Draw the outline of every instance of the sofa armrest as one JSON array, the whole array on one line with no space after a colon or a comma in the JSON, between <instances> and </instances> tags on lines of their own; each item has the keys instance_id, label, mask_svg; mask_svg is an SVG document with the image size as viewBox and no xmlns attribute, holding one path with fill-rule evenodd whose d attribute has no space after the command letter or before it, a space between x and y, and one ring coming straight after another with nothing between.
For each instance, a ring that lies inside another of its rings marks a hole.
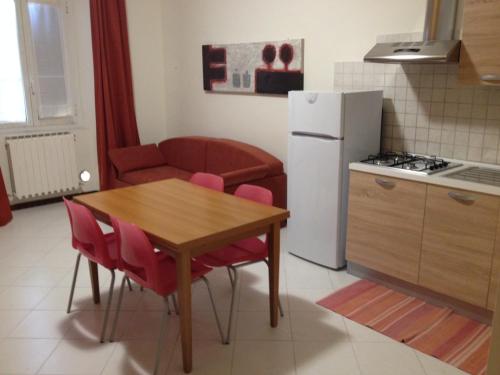
<instances>
[{"instance_id":1,"label":"sofa armrest","mask_svg":"<svg viewBox=\"0 0 500 375\"><path fill-rule=\"evenodd\" d=\"M257 165L259 166L254 166L223 173L219 174L224 180L225 186L229 186L242 183L247 182L265 177L269 171L269 167L266 165Z\"/></svg>"}]
</instances>

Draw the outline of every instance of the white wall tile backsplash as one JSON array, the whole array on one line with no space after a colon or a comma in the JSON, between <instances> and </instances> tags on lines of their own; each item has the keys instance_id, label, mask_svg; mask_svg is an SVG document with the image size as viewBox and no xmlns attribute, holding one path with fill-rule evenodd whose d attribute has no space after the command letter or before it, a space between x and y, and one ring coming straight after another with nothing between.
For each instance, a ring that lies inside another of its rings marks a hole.
<instances>
[{"instance_id":1,"label":"white wall tile backsplash","mask_svg":"<svg viewBox=\"0 0 500 375\"><path fill-rule=\"evenodd\" d=\"M382 146L383 150L405 151L452 158L500 164L500 88L479 86L475 87L462 87L457 84L458 64L381 64L357 62L341 62L335 64L334 87L340 89L380 89L384 91ZM408 37L416 40L422 36L417 33ZM401 37L397 35L385 40L378 41L390 41Z\"/></svg>"},{"instance_id":2,"label":"white wall tile backsplash","mask_svg":"<svg viewBox=\"0 0 500 375\"><path fill-rule=\"evenodd\" d=\"M414 33L392 34L388 34L378 35L376 38L376 42L379 43L405 42L416 41L421 41L423 38L423 32L414 32Z\"/></svg>"}]
</instances>

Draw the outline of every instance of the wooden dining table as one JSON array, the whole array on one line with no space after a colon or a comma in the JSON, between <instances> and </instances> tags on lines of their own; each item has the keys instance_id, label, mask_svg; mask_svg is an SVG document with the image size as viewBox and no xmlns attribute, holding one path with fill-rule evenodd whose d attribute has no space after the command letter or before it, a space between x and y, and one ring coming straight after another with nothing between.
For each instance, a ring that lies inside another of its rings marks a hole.
<instances>
[{"instance_id":1,"label":"wooden dining table","mask_svg":"<svg viewBox=\"0 0 500 375\"><path fill-rule=\"evenodd\" d=\"M278 324L278 306L280 251L280 224L289 217L289 211L277 207L264 205L228 194L211 190L179 179L169 179L139 185L77 196L74 200L90 209L98 220L110 224L110 215L132 223L143 230L156 248L170 253L175 259L176 263L181 340L184 371L189 374L192 370L192 319L191 296L191 258L215 250L238 240L267 233L269 244L269 289L270 325L275 328ZM94 302L99 303L99 288L97 266L89 262Z\"/></svg>"}]
</instances>

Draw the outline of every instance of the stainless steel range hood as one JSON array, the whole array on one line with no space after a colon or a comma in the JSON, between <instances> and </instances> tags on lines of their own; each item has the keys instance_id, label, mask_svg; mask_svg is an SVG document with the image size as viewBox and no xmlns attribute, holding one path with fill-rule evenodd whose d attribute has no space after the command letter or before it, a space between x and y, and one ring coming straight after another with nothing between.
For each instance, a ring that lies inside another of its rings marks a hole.
<instances>
[{"instance_id":1,"label":"stainless steel range hood","mask_svg":"<svg viewBox=\"0 0 500 375\"><path fill-rule=\"evenodd\" d=\"M364 61L380 63L443 63L458 62L460 50L460 40L453 40L455 29L457 6L458 0L428 0L424 31L424 41L410 42L378 43L364 56Z\"/></svg>"}]
</instances>

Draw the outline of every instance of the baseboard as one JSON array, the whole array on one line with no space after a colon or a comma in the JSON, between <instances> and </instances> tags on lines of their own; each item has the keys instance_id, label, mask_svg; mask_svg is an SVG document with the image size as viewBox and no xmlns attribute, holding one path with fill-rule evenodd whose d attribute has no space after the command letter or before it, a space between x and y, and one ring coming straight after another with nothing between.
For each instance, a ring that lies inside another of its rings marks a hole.
<instances>
[{"instance_id":1,"label":"baseboard","mask_svg":"<svg viewBox=\"0 0 500 375\"><path fill-rule=\"evenodd\" d=\"M17 210L29 208L51 204L63 201L63 197L71 199L75 196L92 193L97 191L90 191L88 192L79 192L61 196L57 196L39 200L28 201L24 202L16 203L12 204L11 209L13 210Z\"/></svg>"}]
</instances>

